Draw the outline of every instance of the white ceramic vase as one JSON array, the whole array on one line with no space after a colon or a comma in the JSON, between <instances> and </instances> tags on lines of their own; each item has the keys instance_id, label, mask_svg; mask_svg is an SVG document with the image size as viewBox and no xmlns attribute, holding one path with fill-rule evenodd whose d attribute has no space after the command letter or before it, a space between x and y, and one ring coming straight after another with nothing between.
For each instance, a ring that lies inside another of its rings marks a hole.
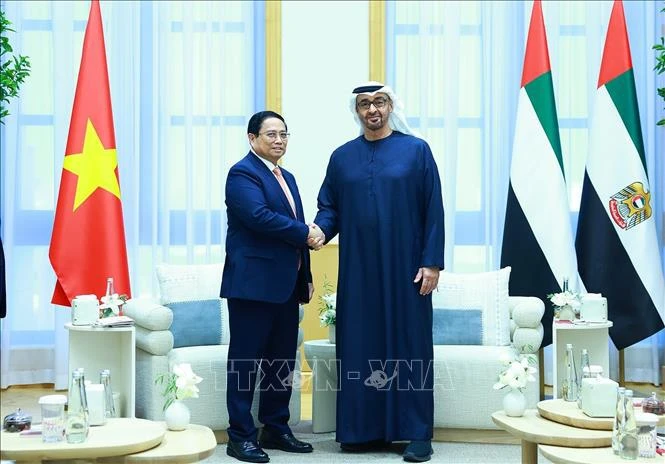
<instances>
[{"instance_id":1,"label":"white ceramic vase","mask_svg":"<svg viewBox=\"0 0 665 464\"><path fill-rule=\"evenodd\" d=\"M328 326L329 332L329 341L331 344L335 344L336 342L336 328L335 324L332 324Z\"/></svg>"},{"instance_id":2,"label":"white ceramic vase","mask_svg":"<svg viewBox=\"0 0 665 464\"><path fill-rule=\"evenodd\" d=\"M190 412L187 406L182 401L176 400L165 410L164 415L165 421L168 429L174 431L180 431L186 429L190 421Z\"/></svg>"},{"instance_id":3,"label":"white ceramic vase","mask_svg":"<svg viewBox=\"0 0 665 464\"><path fill-rule=\"evenodd\" d=\"M524 414L526 407L526 399L523 393L518 389L512 389L503 397L503 408L506 415L513 417L520 417Z\"/></svg>"}]
</instances>

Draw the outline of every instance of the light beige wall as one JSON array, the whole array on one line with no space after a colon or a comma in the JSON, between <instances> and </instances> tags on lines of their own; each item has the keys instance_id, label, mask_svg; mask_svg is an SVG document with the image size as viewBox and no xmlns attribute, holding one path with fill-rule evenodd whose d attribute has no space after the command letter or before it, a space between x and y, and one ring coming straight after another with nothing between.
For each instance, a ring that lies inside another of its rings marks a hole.
<instances>
[{"instance_id":1,"label":"light beige wall","mask_svg":"<svg viewBox=\"0 0 665 464\"><path fill-rule=\"evenodd\" d=\"M316 200L330 155L335 148L358 135L359 131L349 110L349 95L354 86L369 79L369 4L365 1L281 1L281 111L287 122L291 136L288 151L282 164L296 176L303 203L306 219L312 222L316 213ZM311 304L305 306L305 317L302 325L306 340L327 338L327 329L320 327L318 316L319 297L325 277L336 286L337 279L338 257L337 245L332 244L317 252L312 252L312 270L316 291Z\"/></svg>"}]
</instances>

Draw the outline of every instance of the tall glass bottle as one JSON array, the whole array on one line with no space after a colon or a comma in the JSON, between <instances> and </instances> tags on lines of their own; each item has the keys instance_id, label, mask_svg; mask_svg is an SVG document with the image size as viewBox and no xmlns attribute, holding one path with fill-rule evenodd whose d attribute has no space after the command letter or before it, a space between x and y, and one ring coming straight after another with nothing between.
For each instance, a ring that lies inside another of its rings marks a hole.
<instances>
[{"instance_id":1,"label":"tall glass bottle","mask_svg":"<svg viewBox=\"0 0 665 464\"><path fill-rule=\"evenodd\" d=\"M87 401L85 386L84 372L82 368L78 368L72 374L72 378L68 398L68 406L66 428L66 438L68 443L81 443L85 441L88 435L89 427Z\"/></svg>"},{"instance_id":2,"label":"tall glass bottle","mask_svg":"<svg viewBox=\"0 0 665 464\"><path fill-rule=\"evenodd\" d=\"M621 447L620 436L625 420L625 402L624 404L625 391L625 387L618 387L615 410L615 414L613 423L612 440L612 447L614 454L620 454Z\"/></svg>"},{"instance_id":3,"label":"tall glass bottle","mask_svg":"<svg viewBox=\"0 0 665 464\"><path fill-rule=\"evenodd\" d=\"M633 390L625 390L624 399L624 404L625 416L624 425L619 436L621 445L619 454L621 458L631 460L636 460L639 454L637 432L637 427L633 403Z\"/></svg>"},{"instance_id":4,"label":"tall glass bottle","mask_svg":"<svg viewBox=\"0 0 665 464\"><path fill-rule=\"evenodd\" d=\"M591 372L589 355L587 349L582 349L581 354L581 359L579 367L580 373L579 371L578 391L578 395L577 404L581 409L581 401L583 382L584 377L593 377Z\"/></svg>"},{"instance_id":5,"label":"tall glass bottle","mask_svg":"<svg viewBox=\"0 0 665 464\"><path fill-rule=\"evenodd\" d=\"M565 360L566 368L564 384L563 395L565 401L577 401L579 389L578 386L578 380L573 353L573 348L572 344L566 344L566 355Z\"/></svg>"},{"instance_id":6,"label":"tall glass bottle","mask_svg":"<svg viewBox=\"0 0 665 464\"><path fill-rule=\"evenodd\" d=\"M105 369L100 372L100 384L102 384L104 388L105 406L105 414L104 414L107 419L116 417L116 411L114 402L113 397L113 393L111 385L111 378L109 369Z\"/></svg>"},{"instance_id":7,"label":"tall glass bottle","mask_svg":"<svg viewBox=\"0 0 665 464\"><path fill-rule=\"evenodd\" d=\"M113 277L108 277L107 279L106 296L108 300L109 302L111 298L111 296L115 293L114 286L114 281Z\"/></svg>"}]
</instances>

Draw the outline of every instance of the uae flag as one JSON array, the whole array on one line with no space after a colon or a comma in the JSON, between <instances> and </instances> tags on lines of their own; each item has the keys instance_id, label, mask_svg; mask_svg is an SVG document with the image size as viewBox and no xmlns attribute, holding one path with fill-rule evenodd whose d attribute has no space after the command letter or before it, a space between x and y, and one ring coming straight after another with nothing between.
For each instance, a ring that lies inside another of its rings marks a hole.
<instances>
[{"instance_id":1,"label":"uae flag","mask_svg":"<svg viewBox=\"0 0 665 464\"><path fill-rule=\"evenodd\" d=\"M93 0L85 33L82 56L74 100L49 253L49 257L57 278L52 303L69 307L73 298L78 295L93 294L99 297L105 294L107 277L113 277L116 293L130 295L130 289L115 140L105 48L99 0Z\"/></svg>"},{"instance_id":2,"label":"uae flag","mask_svg":"<svg viewBox=\"0 0 665 464\"><path fill-rule=\"evenodd\" d=\"M542 321L545 330L543 347L551 343L553 309L546 295L561 291L564 279L569 279L573 288L577 283L577 271L566 185L564 175L556 108L541 1L534 1L526 48L518 105L501 258L501 267L512 266L509 293L514 296L535 296L544 300L546 310Z\"/></svg>"},{"instance_id":3,"label":"uae flag","mask_svg":"<svg viewBox=\"0 0 665 464\"><path fill-rule=\"evenodd\" d=\"M615 0L610 18L600 70L590 137L590 149L587 160L580 209L576 245L580 276L589 292L601 293L607 298L609 319L614 323L609 333L617 349L624 349L664 328L665 286L659 253L652 207L652 193L649 187L630 50L622 3Z\"/></svg>"}]
</instances>

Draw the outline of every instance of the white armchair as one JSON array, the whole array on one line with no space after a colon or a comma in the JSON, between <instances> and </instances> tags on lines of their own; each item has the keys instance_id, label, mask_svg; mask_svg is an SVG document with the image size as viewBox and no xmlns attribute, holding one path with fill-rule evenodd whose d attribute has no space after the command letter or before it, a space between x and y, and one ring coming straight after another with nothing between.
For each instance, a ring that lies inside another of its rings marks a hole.
<instances>
[{"instance_id":1,"label":"white armchair","mask_svg":"<svg viewBox=\"0 0 665 464\"><path fill-rule=\"evenodd\" d=\"M174 364L190 363L193 371L204 379L199 385L199 398L184 400L191 411L191 422L207 426L216 432L228 428L228 416L226 404L226 374L229 338L228 313L225 300L221 300L221 314L220 343L200 346L186 346L174 348L174 336L170 330L174 311L163 305L178 301L209 300L218 298L222 273L222 264L209 265L159 265L157 271L161 294L160 298L140 298L128 300L124 308L125 314L134 319L136 324L136 416L152 420L163 420L163 408L162 385L155 385L155 380L158 375L169 371ZM289 408L291 414L290 425L298 424L300 418L300 391L295 388L295 382ZM298 378L301 368L299 350L296 354L296 369L294 379ZM258 399L255 395L253 416L257 417ZM303 330L299 329L298 347L302 344ZM299 315L302 321L303 313L302 307Z\"/></svg>"}]
</instances>

